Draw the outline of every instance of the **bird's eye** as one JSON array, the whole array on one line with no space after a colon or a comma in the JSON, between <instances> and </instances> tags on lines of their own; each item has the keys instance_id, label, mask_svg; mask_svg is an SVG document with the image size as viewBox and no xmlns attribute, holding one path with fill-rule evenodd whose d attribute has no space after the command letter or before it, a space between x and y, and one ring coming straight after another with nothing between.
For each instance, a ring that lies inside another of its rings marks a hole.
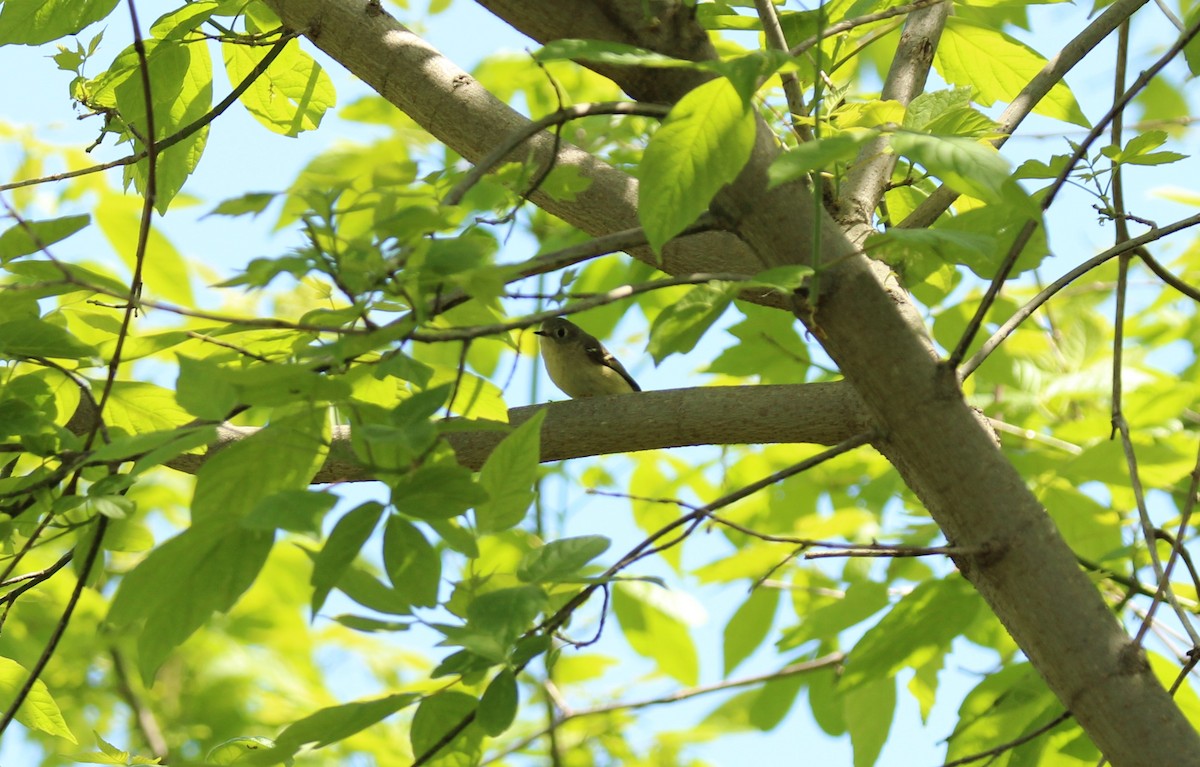
<instances>
[{"instance_id":1,"label":"bird's eye","mask_svg":"<svg viewBox=\"0 0 1200 767\"><path fill-rule=\"evenodd\" d=\"M559 338L565 338L566 334L566 328L561 326L555 329L555 335Z\"/></svg>"}]
</instances>

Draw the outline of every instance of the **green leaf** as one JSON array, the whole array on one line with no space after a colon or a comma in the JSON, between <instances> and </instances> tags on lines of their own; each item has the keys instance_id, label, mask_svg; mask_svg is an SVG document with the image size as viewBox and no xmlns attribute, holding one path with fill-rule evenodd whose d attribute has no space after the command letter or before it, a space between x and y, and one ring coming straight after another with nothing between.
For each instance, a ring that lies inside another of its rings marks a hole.
<instances>
[{"instance_id":1,"label":"green leaf","mask_svg":"<svg viewBox=\"0 0 1200 767\"><path fill-rule=\"evenodd\" d=\"M685 685L696 685L699 674L699 658L686 623L680 617L696 610L698 606L689 605L678 595L644 583L621 583L614 587L612 600L614 612L621 626L623 635L637 653L656 662L660 670Z\"/></svg>"},{"instance_id":2,"label":"green leaf","mask_svg":"<svg viewBox=\"0 0 1200 767\"><path fill-rule=\"evenodd\" d=\"M348 512L341 518L330 533L325 544L315 559L311 581L314 591L311 604L314 616L318 613L329 593L338 583L376 527L384 509L378 502L368 501Z\"/></svg>"},{"instance_id":3,"label":"green leaf","mask_svg":"<svg viewBox=\"0 0 1200 767\"><path fill-rule=\"evenodd\" d=\"M263 499L283 490L305 488L322 461L328 423L322 412L308 412L281 419L212 456L198 472L192 504L192 527L158 547L123 578L109 610L109 620L121 627L145 620L139 636L139 667L144 679L150 681L168 653L207 621L212 612L227 612L256 578L272 547L274 532L246 530L239 524Z\"/></svg>"},{"instance_id":4,"label":"green leaf","mask_svg":"<svg viewBox=\"0 0 1200 767\"><path fill-rule=\"evenodd\" d=\"M420 704L413 719L410 731L410 739L414 758L424 755L438 744L455 728L476 710L477 702L474 697L461 692L447 691L425 698ZM470 724L434 754L433 758L422 763L433 767L462 767L479 763L482 753L483 732L477 725Z\"/></svg>"},{"instance_id":5,"label":"green leaf","mask_svg":"<svg viewBox=\"0 0 1200 767\"><path fill-rule=\"evenodd\" d=\"M477 506L475 514L478 529L482 532L497 532L511 528L520 522L536 496L533 490L540 458L540 432L545 413L544 408L515 429L496 446L486 460L480 472L479 483L488 492L489 500Z\"/></svg>"},{"instance_id":6,"label":"green leaf","mask_svg":"<svg viewBox=\"0 0 1200 767\"><path fill-rule=\"evenodd\" d=\"M728 675L760 646L770 631L779 601L779 589L760 587L754 589L746 600L733 615L726 626L723 634L724 662L724 674Z\"/></svg>"},{"instance_id":7,"label":"green leaf","mask_svg":"<svg viewBox=\"0 0 1200 767\"><path fill-rule=\"evenodd\" d=\"M205 761L214 765L229 765L240 761L249 754L275 747L275 742L265 737L251 736L230 738L213 747L205 757Z\"/></svg>"},{"instance_id":8,"label":"green leaf","mask_svg":"<svg viewBox=\"0 0 1200 767\"><path fill-rule=\"evenodd\" d=\"M454 518L445 520L430 520L426 523L441 537L443 543L452 550L472 559L480 557L480 552L474 531Z\"/></svg>"},{"instance_id":9,"label":"green leaf","mask_svg":"<svg viewBox=\"0 0 1200 767\"><path fill-rule=\"evenodd\" d=\"M1021 733L1032 732L1039 724L1044 724L1062 710L1053 695L1028 663L1016 663L987 676L964 698L958 712L959 721L974 725L961 728L950 738L945 759L949 761L992 749ZM1053 705L1057 710L1046 716L1046 709Z\"/></svg>"},{"instance_id":10,"label":"green leaf","mask_svg":"<svg viewBox=\"0 0 1200 767\"><path fill-rule=\"evenodd\" d=\"M383 539L383 560L388 576L396 591L405 596L412 605L432 607L437 605L441 574L441 557L416 526L400 517L393 515L387 519Z\"/></svg>"},{"instance_id":11,"label":"green leaf","mask_svg":"<svg viewBox=\"0 0 1200 767\"><path fill-rule=\"evenodd\" d=\"M945 243L953 238L958 246L953 249L953 256L982 278L990 280L994 277L1020 231L1032 217L1039 222L1010 272L1012 277L1038 267L1049 253L1045 230L1040 213L1027 211L1025 204L1030 200L1014 196L1016 184L1005 184L1005 202L976 207L952 217L944 217L933 225ZM990 250L983 250L985 241L977 236L979 232L985 232L994 242ZM969 241L976 247L966 246Z\"/></svg>"},{"instance_id":12,"label":"green leaf","mask_svg":"<svg viewBox=\"0 0 1200 767\"><path fill-rule=\"evenodd\" d=\"M211 456L199 470L191 509L193 524L214 523L236 528L266 499L282 491L306 489L323 461L327 449L329 424L324 412L308 411L276 420L249 436L239 440Z\"/></svg>"},{"instance_id":13,"label":"green leaf","mask_svg":"<svg viewBox=\"0 0 1200 767\"><path fill-rule=\"evenodd\" d=\"M400 693L324 708L288 726L276 739L274 749L264 753L259 753L246 760L248 764L261 765L275 764L288 760L303 747L310 744L315 748L321 748L345 739L382 721L396 712L417 702L421 696L413 693Z\"/></svg>"},{"instance_id":14,"label":"green leaf","mask_svg":"<svg viewBox=\"0 0 1200 767\"><path fill-rule=\"evenodd\" d=\"M751 725L762 731L770 731L779 725L790 711L800 690L806 683L806 674L794 674L781 678L773 679L765 683L759 691L752 697L748 710L748 720Z\"/></svg>"},{"instance_id":15,"label":"green leaf","mask_svg":"<svg viewBox=\"0 0 1200 767\"><path fill-rule=\"evenodd\" d=\"M188 265L183 256L157 227L152 227L146 242L146 254L142 267L146 290L156 298L175 302L183 306L195 306L195 299L192 292ZM141 206L134 196L103 195L95 210L95 219L102 233L130 270L134 269L140 230ZM167 152L184 151L186 142ZM164 171L160 168L160 177L165 181Z\"/></svg>"},{"instance_id":16,"label":"green leaf","mask_svg":"<svg viewBox=\"0 0 1200 767\"><path fill-rule=\"evenodd\" d=\"M896 701L895 681L890 675L875 679L864 685L847 691L844 701L844 715L853 748L854 767L873 767L887 739L894 716Z\"/></svg>"},{"instance_id":17,"label":"green leaf","mask_svg":"<svg viewBox=\"0 0 1200 767\"><path fill-rule=\"evenodd\" d=\"M1024 44L996 29L978 25L958 17L950 17L947 21L933 60L937 71L947 83L978 89L976 99L984 106L990 106L997 100L1010 102L1046 64L1045 58ZM1059 82L1032 108L1035 113L1087 127L1091 127L1065 83Z\"/></svg>"},{"instance_id":18,"label":"green leaf","mask_svg":"<svg viewBox=\"0 0 1200 767\"><path fill-rule=\"evenodd\" d=\"M917 702L920 709L922 721L928 724L928 719L936 699L936 693L938 685L938 673L943 667L943 657L935 657L931 661L916 668L913 676L906 687Z\"/></svg>"},{"instance_id":19,"label":"green leaf","mask_svg":"<svg viewBox=\"0 0 1200 767\"><path fill-rule=\"evenodd\" d=\"M883 261L905 276L909 284L920 282L944 264L961 264L970 266L978 274L996 270L999 263L1001 244L993 231L956 231L942 228L914 229L891 228L885 232L869 235L864 249L875 258Z\"/></svg>"},{"instance_id":20,"label":"green leaf","mask_svg":"<svg viewBox=\"0 0 1200 767\"><path fill-rule=\"evenodd\" d=\"M851 653L840 685L848 691L877 680L890 679L902 669L920 666L949 650L952 640L961 634L974 622L982 607L982 600L962 576L954 575L942 580L928 581L919 585L899 602L859 640Z\"/></svg>"},{"instance_id":21,"label":"green leaf","mask_svg":"<svg viewBox=\"0 0 1200 767\"><path fill-rule=\"evenodd\" d=\"M475 720L484 733L492 737L496 737L502 734L512 725L518 709L519 697L516 677L510 669L504 668L491 681L480 699Z\"/></svg>"},{"instance_id":22,"label":"green leaf","mask_svg":"<svg viewBox=\"0 0 1200 767\"><path fill-rule=\"evenodd\" d=\"M142 433L112 439L91 452L89 457L92 462L119 462L128 461L142 455L177 442L182 444L184 450L205 445L213 432L207 429L172 429Z\"/></svg>"},{"instance_id":23,"label":"green leaf","mask_svg":"<svg viewBox=\"0 0 1200 767\"><path fill-rule=\"evenodd\" d=\"M120 428L128 434L139 434L177 430L191 419L188 413L178 406L173 392L166 388L147 383L132 381L116 381L113 386L105 413L105 419L110 428Z\"/></svg>"},{"instance_id":24,"label":"green leaf","mask_svg":"<svg viewBox=\"0 0 1200 767\"><path fill-rule=\"evenodd\" d=\"M1154 152L1150 151L1162 145L1167 139L1167 132L1160 130L1151 130L1136 136L1129 141L1123 149L1109 146L1102 149L1103 154L1115 163L1150 166L1175 162L1187 156L1176 152Z\"/></svg>"},{"instance_id":25,"label":"green leaf","mask_svg":"<svg viewBox=\"0 0 1200 767\"><path fill-rule=\"evenodd\" d=\"M639 172L638 216L653 250L660 254L665 243L695 221L708 207L714 196L727 184L734 180L750 157L756 135L755 113L727 78L717 78L697 87L677 102L662 125L652 136L644 152Z\"/></svg>"},{"instance_id":26,"label":"green leaf","mask_svg":"<svg viewBox=\"0 0 1200 767\"><path fill-rule=\"evenodd\" d=\"M798 383L804 381L809 355L807 344L797 329L799 325L794 317L787 313L737 301L736 306L746 316L743 320L729 327L727 331L733 338L726 348L708 367L706 372L742 377L754 377L764 383Z\"/></svg>"},{"instance_id":27,"label":"green leaf","mask_svg":"<svg viewBox=\"0 0 1200 767\"><path fill-rule=\"evenodd\" d=\"M401 621L389 621L349 614L341 614L331 618L336 622L356 631L367 633L408 631L411 627L412 623Z\"/></svg>"},{"instance_id":28,"label":"green leaf","mask_svg":"<svg viewBox=\"0 0 1200 767\"><path fill-rule=\"evenodd\" d=\"M296 40L292 40L269 66L264 74L256 79L239 99L254 118L270 130L288 136L297 136L302 132L316 129L327 111L336 104L336 93L332 81L320 65L300 47ZM244 80L267 54L268 48L225 43L222 48L226 69L231 82L238 83Z\"/></svg>"},{"instance_id":29,"label":"green leaf","mask_svg":"<svg viewBox=\"0 0 1200 767\"><path fill-rule=\"evenodd\" d=\"M486 502L489 493L473 479L472 472L459 464L449 461L425 465L401 476L392 483L391 501L397 510L409 516L426 521L448 520Z\"/></svg>"},{"instance_id":30,"label":"green leaf","mask_svg":"<svg viewBox=\"0 0 1200 767\"><path fill-rule=\"evenodd\" d=\"M323 375L304 365L288 364L259 365L243 368L222 365L210 359L195 359L179 353L179 373L176 398L180 404L197 417L213 420L223 419L235 405L284 406L301 401L318 402L344 399L350 393L349 386L344 380Z\"/></svg>"},{"instance_id":31,"label":"green leaf","mask_svg":"<svg viewBox=\"0 0 1200 767\"><path fill-rule=\"evenodd\" d=\"M468 626L473 630L490 636L501 646L510 647L517 638L531 627L534 620L547 605L547 600L542 588L535 586L520 586L488 592L477 597L467 607Z\"/></svg>"},{"instance_id":32,"label":"green leaf","mask_svg":"<svg viewBox=\"0 0 1200 767\"><path fill-rule=\"evenodd\" d=\"M95 348L79 341L65 329L40 319L26 318L0 323L0 355L17 358L22 357L41 357L73 359L85 359L95 357L99 354Z\"/></svg>"},{"instance_id":33,"label":"green leaf","mask_svg":"<svg viewBox=\"0 0 1200 767\"><path fill-rule=\"evenodd\" d=\"M758 273L747 283L743 283L742 287L752 286L757 287L765 287L786 292L791 292L803 286L815 272L811 266L803 265L791 265L776 267Z\"/></svg>"},{"instance_id":34,"label":"green leaf","mask_svg":"<svg viewBox=\"0 0 1200 767\"><path fill-rule=\"evenodd\" d=\"M29 729L38 731L66 739L73 743L78 742L66 723L58 707L44 682L37 679L15 715L16 720ZM0 700L5 701L5 707L15 700L18 692L26 681L29 673L25 668L15 661L5 657L0 657Z\"/></svg>"},{"instance_id":35,"label":"green leaf","mask_svg":"<svg viewBox=\"0 0 1200 767\"><path fill-rule=\"evenodd\" d=\"M144 41L146 66L151 74L151 92L154 98L154 125L156 138L162 140L177 133L208 113L212 105L212 66L207 47L190 45L181 40L149 40ZM143 83L140 73L143 62L131 45L118 55L109 70L93 86L92 100L99 106L113 108L119 113L125 139L146 135L147 113ZM209 127L205 126L157 155L156 162L156 190L155 209L163 215L198 163L206 145ZM125 181L133 180L141 192L145 192L149 170L148 157L125 169ZM180 286L158 285L146 279L156 292ZM154 263L151 256L146 263Z\"/></svg>"},{"instance_id":36,"label":"green leaf","mask_svg":"<svg viewBox=\"0 0 1200 767\"><path fill-rule=\"evenodd\" d=\"M248 214L256 216L264 211L279 195L273 192L249 192L237 197L224 200L211 210L205 217L216 215L234 217Z\"/></svg>"},{"instance_id":37,"label":"green leaf","mask_svg":"<svg viewBox=\"0 0 1200 767\"><path fill-rule=\"evenodd\" d=\"M921 165L932 174L956 190L986 202L997 203L1003 200L1002 187L1010 176L1010 166L991 145L971 139L899 132L891 136L890 143L895 152Z\"/></svg>"},{"instance_id":38,"label":"green leaf","mask_svg":"<svg viewBox=\"0 0 1200 767\"><path fill-rule=\"evenodd\" d=\"M0 11L0 45L12 44L37 45L78 33L91 24L107 17L118 4L118 0L6 0Z\"/></svg>"},{"instance_id":39,"label":"green leaf","mask_svg":"<svg viewBox=\"0 0 1200 767\"><path fill-rule=\"evenodd\" d=\"M183 37L210 19L220 8L220 3L216 0L195 0L182 7L162 16L151 25L150 32L152 36L161 39L177 39Z\"/></svg>"},{"instance_id":40,"label":"green leaf","mask_svg":"<svg viewBox=\"0 0 1200 767\"><path fill-rule=\"evenodd\" d=\"M150 685L157 670L170 652L207 621L213 612L226 612L255 580L271 549L273 538L271 533L239 530L228 531L222 526L211 524L201 527L192 527L157 547L133 570L123 577L108 613L108 621L118 627L127 627L144 620L138 635L138 664L143 680Z\"/></svg>"},{"instance_id":41,"label":"green leaf","mask_svg":"<svg viewBox=\"0 0 1200 767\"><path fill-rule=\"evenodd\" d=\"M685 353L693 349L702 336L725 311L731 302L734 294L734 286L730 283L710 283L696 286L680 299L664 308L655 319L651 327L648 348L657 365L672 353Z\"/></svg>"},{"instance_id":42,"label":"green leaf","mask_svg":"<svg viewBox=\"0 0 1200 767\"><path fill-rule=\"evenodd\" d=\"M768 170L768 189L799 179L806 178L814 171L823 171L830 168L836 164L850 161L856 156L861 146L875 136L874 132L864 131L838 133L833 136L820 138L803 143L786 151L773 160Z\"/></svg>"},{"instance_id":43,"label":"green leaf","mask_svg":"<svg viewBox=\"0 0 1200 767\"><path fill-rule=\"evenodd\" d=\"M279 529L297 533L316 535L320 533L322 520L325 514L332 509L339 499L333 493L302 489L288 489L273 494L261 500L242 521L242 526L248 529L259 530L268 530Z\"/></svg>"},{"instance_id":44,"label":"green leaf","mask_svg":"<svg viewBox=\"0 0 1200 767\"><path fill-rule=\"evenodd\" d=\"M394 615L410 615L412 605L404 595L384 583L358 562L353 562L338 581L337 588L351 600L362 606L380 613Z\"/></svg>"},{"instance_id":45,"label":"green leaf","mask_svg":"<svg viewBox=\"0 0 1200 767\"><path fill-rule=\"evenodd\" d=\"M948 112L969 107L974 89L970 87L958 87L949 89L924 92L915 97L907 107L903 122L903 128L921 133L933 133L926 126Z\"/></svg>"},{"instance_id":46,"label":"green leaf","mask_svg":"<svg viewBox=\"0 0 1200 767\"><path fill-rule=\"evenodd\" d=\"M833 669L812 674L808 680L808 699L814 720L825 733L834 737L843 736L847 730L843 701L845 696L838 683L839 674Z\"/></svg>"},{"instance_id":47,"label":"green leaf","mask_svg":"<svg viewBox=\"0 0 1200 767\"><path fill-rule=\"evenodd\" d=\"M1189 69L1193 77L1200 75L1200 36L1195 36L1185 45L1183 53ZM1185 28L1191 30L1200 18L1200 6L1193 5L1189 10L1186 16Z\"/></svg>"},{"instance_id":48,"label":"green leaf","mask_svg":"<svg viewBox=\"0 0 1200 767\"><path fill-rule=\"evenodd\" d=\"M871 581L860 581L851 585L840 599L833 600L826 605L804 612L795 628L786 631L778 646L784 649L795 647L814 639L832 643L840 633L868 619L888 604L887 585Z\"/></svg>"},{"instance_id":49,"label":"green leaf","mask_svg":"<svg viewBox=\"0 0 1200 767\"><path fill-rule=\"evenodd\" d=\"M607 537L596 535L588 535L553 541L529 552L525 555L517 569L517 577L522 581L534 583L551 583L568 581L577 576L580 569L607 550L612 543Z\"/></svg>"},{"instance_id":50,"label":"green leaf","mask_svg":"<svg viewBox=\"0 0 1200 767\"><path fill-rule=\"evenodd\" d=\"M14 225L0 234L0 265L20 256L31 254L62 240L86 227L91 220L89 215L76 215L38 221L27 221Z\"/></svg>"},{"instance_id":51,"label":"green leaf","mask_svg":"<svg viewBox=\"0 0 1200 767\"><path fill-rule=\"evenodd\" d=\"M1052 477L1038 491L1037 496L1051 515L1057 528L1073 551L1080 556L1093 561L1103 561L1123 549L1124 543L1122 534L1123 522L1120 514L1109 506L1102 504L1080 491L1070 482L1060 477Z\"/></svg>"}]
</instances>

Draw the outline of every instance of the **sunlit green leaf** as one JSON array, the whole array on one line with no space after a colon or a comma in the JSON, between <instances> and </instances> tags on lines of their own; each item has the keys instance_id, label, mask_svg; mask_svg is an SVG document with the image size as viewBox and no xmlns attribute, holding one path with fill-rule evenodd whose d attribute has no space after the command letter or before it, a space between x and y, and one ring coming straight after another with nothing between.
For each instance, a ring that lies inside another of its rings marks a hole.
<instances>
[{"instance_id":1,"label":"sunlit green leaf","mask_svg":"<svg viewBox=\"0 0 1200 767\"><path fill-rule=\"evenodd\" d=\"M476 725L469 723L447 742L443 743L452 730L458 731L460 726L476 710L477 702L474 697L460 692L448 691L425 698L420 704L413 719L410 735L412 750L415 757L434 757L423 763L437 767L457 767L477 763L481 755L482 730ZM435 753L432 749L442 745Z\"/></svg>"},{"instance_id":2,"label":"sunlit green leaf","mask_svg":"<svg viewBox=\"0 0 1200 767\"><path fill-rule=\"evenodd\" d=\"M4 263L14 258L37 252L66 238L86 227L90 222L90 215L75 215L40 221L25 221L11 226L0 235L0 263Z\"/></svg>"},{"instance_id":3,"label":"sunlit green leaf","mask_svg":"<svg viewBox=\"0 0 1200 767\"><path fill-rule=\"evenodd\" d=\"M387 518L383 539L383 560L389 578L395 589L406 596L413 605L431 607L436 606L441 577L441 557L416 526L397 516Z\"/></svg>"},{"instance_id":4,"label":"sunlit green leaf","mask_svg":"<svg viewBox=\"0 0 1200 767\"><path fill-rule=\"evenodd\" d=\"M723 637L724 657L724 673L727 675L760 646L770 631L779 600L779 591L775 589L760 587L755 589L732 616L725 628Z\"/></svg>"},{"instance_id":5,"label":"sunlit green leaf","mask_svg":"<svg viewBox=\"0 0 1200 767\"><path fill-rule=\"evenodd\" d=\"M517 570L517 576L523 581L537 583L567 580L576 575L581 568L608 549L611 543L607 537L596 535L589 535L552 541L543 546L529 552L522 560Z\"/></svg>"},{"instance_id":6,"label":"sunlit green leaf","mask_svg":"<svg viewBox=\"0 0 1200 767\"><path fill-rule=\"evenodd\" d=\"M337 103L335 90L327 72L293 40L287 43L283 51L271 64L263 75L255 79L241 97L242 104L259 122L272 131L289 136L295 136L302 132L316 129L327 111ZM267 48L226 43L222 48L226 69L231 82L238 83L247 77L268 52Z\"/></svg>"},{"instance_id":7,"label":"sunlit green leaf","mask_svg":"<svg viewBox=\"0 0 1200 767\"><path fill-rule=\"evenodd\" d=\"M384 509L382 505L368 500L343 516L330 533L328 539L315 560L312 576L313 593L312 608L314 615L319 612L328 594L337 584L346 570L358 555L362 547L376 527Z\"/></svg>"},{"instance_id":8,"label":"sunlit green leaf","mask_svg":"<svg viewBox=\"0 0 1200 767\"><path fill-rule=\"evenodd\" d=\"M545 417L545 411L541 410L506 436L490 453L480 472L479 483L488 492L488 500L477 507L475 515L477 525L482 532L493 532L508 529L521 521L536 495L533 489L541 454L540 448L541 425Z\"/></svg>"},{"instance_id":9,"label":"sunlit green leaf","mask_svg":"<svg viewBox=\"0 0 1200 767\"><path fill-rule=\"evenodd\" d=\"M961 19L950 17L942 34L934 59L938 73L950 84L976 88L978 101L986 107L997 101L1011 101L1046 64L1046 59L1027 46L1002 32ZM1035 113L1087 127L1091 127L1067 86L1061 82L1054 85L1048 94L1033 106Z\"/></svg>"},{"instance_id":10,"label":"sunlit green leaf","mask_svg":"<svg viewBox=\"0 0 1200 767\"><path fill-rule=\"evenodd\" d=\"M836 163L847 162L855 157L863 143L871 138L871 134L864 132L845 132L803 143L783 153L773 161L768 171L771 187L806 177L814 171L821 171L832 168Z\"/></svg>"},{"instance_id":11,"label":"sunlit green leaf","mask_svg":"<svg viewBox=\"0 0 1200 767\"><path fill-rule=\"evenodd\" d=\"M648 349L657 364L672 353L685 353L692 350L706 331L718 320L732 301L734 291L732 284L715 282L694 287L679 300L667 306L655 319L651 327Z\"/></svg>"},{"instance_id":12,"label":"sunlit green leaf","mask_svg":"<svg viewBox=\"0 0 1200 767\"><path fill-rule=\"evenodd\" d=\"M647 584L625 583L614 588L612 599L614 613L620 623L623 636L637 653L655 661L661 671L684 685L693 685L698 682L699 658L686 624L675 610L663 610L671 607L672 595Z\"/></svg>"},{"instance_id":13,"label":"sunlit green leaf","mask_svg":"<svg viewBox=\"0 0 1200 767\"><path fill-rule=\"evenodd\" d=\"M961 576L954 575L943 580L929 581L919 585L899 602L859 640L851 654L841 683L847 691L883 679L890 679L902 668L922 665L931 658L948 651L951 640L974 622L983 605L981 598Z\"/></svg>"},{"instance_id":14,"label":"sunlit green leaf","mask_svg":"<svg viewBox=\"0 0 1200 767\"><path fill-rule=\"evenodd\" d=\"M73 743L78 742L68 726L44 682L37 678L15 714L16 720L28 728L66 739ZM6 701L11 702L16 700L17 694L28 679L29 671L15 661L5 657L0 657L0 696Z\"/></svg>"},{"instance_id":15,"label":"sunlit green leaf","mask_svg":"<svg viewBox=\"0 0 1200 767\"><path fill-rule=\"evenodd\" d=\"M644 153L640 171L638 214L651 246L659 253L666 242L692 223L707 209L714 196L737 176L749 158L756 134L754 113L727 78L717 78L696 88L677 102L662 125L653 135Z\"/></svg>"},{"instance_id":16,"label":"sunlit green leaf","mask_svg":"<svg viewBox=\"0 0 1200 767\"><path fill-rule=\"evenodd\" d=\"M974 140L954 137L940 137L903 132L891 135L890 143L894 151L918 163L931 173L959 192L968 194L986 202L998 202L1002 200L1002 186L1010 175L1009 165L993 147Z\"/></svg>"},{"instance_id":17,"label":"sunlit green leaf","mask_svg":"<svg viewBox=\"0 0 1200 767\"><path fill-rule=\"evenodd\" d=\"M888 674L846 692L844 714L854 753L854 767L873 767L888 737L895 713L896 701L895 680Z\"/></svg>"},{"instance_id":18,"label":"sunlit green leaf","mask_svg":"<svg viewBox=\"0 0 1200 767\"><path fill-rule=\"evenodd\" d=\"M477 711L476 722L485 733L492 737L499 736L509 728L515 719L519 700L516 679L511 670L503 669L494 677L481 697Z\"/></svg>"},{"instance_id":19,"label":"sunlit green leaf","mask_svg":"<svg viewBox=\"0 0 1200 767\"><path fill-rule=\"evenodd\" d=\"M14 320L0 323L0 354L12 357L39 357L79 359L95 356L97 352L94 348L77 340L74 336L62 328L43 320L30 318Z\"/></svg>"},{"instance_id":20,"label":"sunlit green leaf","mask_svg":"<svg viewBox=\"0 0 1200 767\"><path fill-rule=\"evenodd\" d=\"M108 16L117 5L119 0L6 0L0 13L0 45L15 43L29 45L36 45L80 32L87 26Z\"/></svg>"}]
</instances>

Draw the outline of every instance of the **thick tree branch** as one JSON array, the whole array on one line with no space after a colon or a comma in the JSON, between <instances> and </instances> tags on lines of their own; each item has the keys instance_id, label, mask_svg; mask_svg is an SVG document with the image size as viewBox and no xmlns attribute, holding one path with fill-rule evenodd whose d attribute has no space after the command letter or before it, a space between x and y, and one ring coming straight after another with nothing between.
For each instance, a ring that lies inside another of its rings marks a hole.
<instances>
[{"instance_id":1,"label":"thick tree branch","mask_svg":"<svg viewBox=\"0 0 1200 767\"><path fill-rule=\"evenodd\" d=\"M542 462L600 455L696 445L802 443L833 445L869 429L866 411L851 387L838 383L728 387L709 387L643 392L636 395L575 400L514 408L509 411L510 424L517 426L543 408L547 411L541 434ZM335 427L328 457L313 481L317 483L372 481L377 477L354 456L348 427ZM483 430L446 434L462 465L478 470L506 431ZM258 428L223 424L218 427L217 438L205 454L183 454L166 465L187 473L195 473L214 452L257 433ZM72 431L84 433L96 411L83 403L68 425Z\"/></svg>"}]
</instances>

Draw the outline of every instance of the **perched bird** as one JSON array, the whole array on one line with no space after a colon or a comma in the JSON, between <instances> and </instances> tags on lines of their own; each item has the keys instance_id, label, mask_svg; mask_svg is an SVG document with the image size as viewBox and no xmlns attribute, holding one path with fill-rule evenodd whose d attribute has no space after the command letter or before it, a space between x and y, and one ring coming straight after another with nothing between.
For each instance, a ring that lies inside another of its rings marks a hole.
<instances>
[{"instance_id":1,"label":"perched bird","mask_svg":"<svg viewBox=\"0 0 1200 767\"><path fill-rule=\"evenodd\" d=\"M535 334L540 336L540 348L543 360L550 378L564 393L573 398L590 397L641 391L640 387L615 357L596 339L568 320L561 318L552 318L543 322Z\"/></svg>"}]
</instances>

